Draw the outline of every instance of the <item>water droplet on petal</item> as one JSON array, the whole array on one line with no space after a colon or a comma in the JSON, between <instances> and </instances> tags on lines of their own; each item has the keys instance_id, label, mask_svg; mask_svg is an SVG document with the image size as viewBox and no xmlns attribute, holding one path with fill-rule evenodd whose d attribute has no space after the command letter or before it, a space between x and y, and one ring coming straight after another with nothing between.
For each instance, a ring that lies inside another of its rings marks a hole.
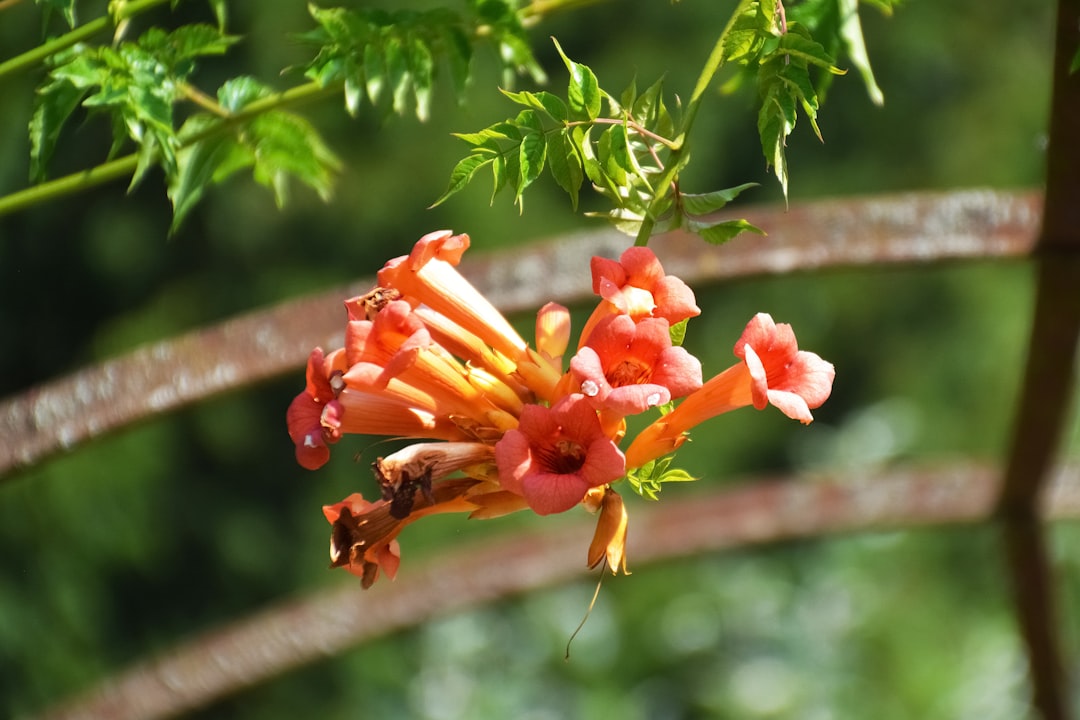
<instances>
[{"instance_id":1,"label":"water droplet on petal","mask_svg":"<svg viewBox=\"0 0 1080 720\"><path fill-rule=\"evenodd\" d=\"M584 395L588 397L596 397L599 392L599 386L594 380L584 380L581 385L581 390Z\"/></svg>"},{"instance_id":2,"label":"water droplet on petal","mask_svg":"<svg viewBox=\"0 0 1080 720\"><path fill-rule=\"evenodd\" d=\"M653 407L660 404L661 396L658 392L647 395L646 400L649 407Z\"/></svg>"},{"instance_id":3,"label":"water droplet on petal","mask_svg":"<svg viewBox=\"0 0 1080 720\"><path fill-rule=\"evenodd\" d=\"M332 390L335 394L335 396L339 395L344 390L346 385L343 378L343 374L339 371L335 371L329 378L329 383Z\"/></svg>"}]
</instances>

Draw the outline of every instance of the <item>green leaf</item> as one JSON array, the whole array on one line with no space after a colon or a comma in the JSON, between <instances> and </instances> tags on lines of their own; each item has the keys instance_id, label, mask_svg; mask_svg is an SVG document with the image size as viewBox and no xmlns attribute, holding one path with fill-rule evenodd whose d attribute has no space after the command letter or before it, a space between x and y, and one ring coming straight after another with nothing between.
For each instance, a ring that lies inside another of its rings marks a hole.
<instances>
[{"instance_id":1,"label":"green leaf","mask_svg":"<svg viewBox=\"0 0 1080 720\"><path fill-rule=\"evenodd\" d=\"M499 58L508 74L527 72L540 82L545 78L533 55L515 5L505 0L470 0L471 14L461 14L442 6L429 10L326 9L310 6L309 11L319 28L299 35L300 40L319 46L315 57L304 66L304 75L325 86L336 81L344 81L347 107L354 114L358 108L362 86L370 101L386 113L405 114L410 96L421 121L430 116L433 90L439 68L448 67L459 98L468 83L474 43L492 43L499 49ZM388 107L379 105L388 90L391 97Z\"/></svg>"},{"instance_id":2,"label":"green leaf","mask_svg":"<svg viewBox=\"0 0 1080 720\"><path fill-rule=\"evenodd\" d=\"M254 78L247 76L240 76L223 82L217 93L218 104L229 113L237 113L254 101L272 94L272 89Z\"/></svg>"},{"instance_id":3,"label":"green leaf","mask_svg":"<svg viewBox=\"0 0 1080 720\"><path fill-rule=\"evenodd\" d=\"M780 183L785 199L788 194L788 177L785 152L786 137L791 133L795 121L794 104L790 102L790 96L778 95L774 93L766 98L759 112L757 125L762 148L768 166L772 167L775 175Z\"/></svg>"},{"instance_id":4,"label":"green leaf","mask_svg":"<svg viewBox=\"0 0 1080 720\"><path fill-rule=\"evenodd\" d=\"M621 187L627 185L627 172L634 172L627 157L628 153L626 145L626 132L622 124L608 126L601 134L597 143L597 158L601 170L611 181L616 186Z\"/></svg>"},{"instance_id":5,"label":"green leaf","mask_svg":"<svg viewBox=\"0 0 1080 720\"><path fill-rule=\"evenodd\" d=\"M599 142L595 147L590 138L592 126L576 126L572 129L571 136L576 146L581 153L582 163L585 174L593 184L596 190L613 201L618 203L621 185L606 172L598 156ZM610 137L606 142L610 143Z\"/></svg>"},{"instance_id":6,"label":"green leaf","mask_svg":"<svg viewBox=\"0 0 1080 720\"><path fill-rule=\"evenodd\" d=\"M374 105L378 104L383 89L387 83L387 71L384 57L374 45L366 45L363 52L363 63L365 78L365 86L369 100Z\"/></svg>"},{"instance_id":7,"label":"green leaf","mask_svg":"<svg viewBox=\"0 0 1080 720\"><path fill-rule=\"evenodd\" d=\"M884 95L877 83L870 65L869 57L866 48L858 12L858 0L837 0L841 21L840 34L843 40L847 56L860 74L872 102L879 106L884 105Z\"/></svg>"},{"instance_id":8,"label":"green leaf","mask_svg":"<svg viewBox=\"0 0 1080 720\"><path fill-rule=\"evenodd\" d=\"M85 95L87 91L66 80L57 79L40 89L35 97L33 114L29 126L31 148L30 157L30 176L32 181L37 182L45 179L47 165L52 156L61 131L65 123Z\"/></svg>"},{"instance_id":9,"label":"green leaf","mask_svg":"<svg viewBox=\"0 0 1080 720\"><path fill-rule=\"evenodd\" d=\"M638 158L638 151L645 155L649 151L639 142L634 142L627 126L622 123L622 133L623 151L617 154L617 158L620 163L625 163L627 172L635 178L633 185L643 186L648 196L654 196L655 192L648 177L648 173L641 165ZM613 142L618 140L617 136L613 138ZM654 168L658 172L660 168Z\"/></svg>"},{"instance_id":10,"label":"green leaf","mask_svg":"<svg viewBox=\"0 0 1080 720\"><path fill-rule=\"evenodd\" d=\"M786 197L788 190L788 180L785 151L786 139L794 129L797 118L797 107L801 104L807 114L816 133L821 137L816 121L817 101L807 71L807 63L802 57L794 57L779 50L759 68L759 91L762 101L758 117L758 129L763 151L768 164L772 166Z\"/></svg>"},{"instance_id":11,"label":"green leaf","mask_svg":"<svg viewBox=\"0 0 1080 720\"><path fill-rule=\"evenodd\" d=\"M416 116L421 122L425 122L430 116L430 110L433 84L434 62L432 54L426 43L417 37L411 37L407 47L407 60L413 92Z\"/></svg>"},{"instance_id":12,"label":"green leaf","mask_svg":"<svg viewBox=\"0 0 1080 720\"><path fill-rule=\"evenodd\" d=\"M128 193L132 192L141 182L147 172L155 165L157 160L158 144L153 134L149 134L139 145L137 151L137 163L127 189ZM175 173L175 159L170 170ZM167 172L167 176L171 175L171 172Z\"/></svg>"},{"instance_id":13,"label":"green leaf","mask_svg":"<svg viewBox=\"0 0 1080 720\"><path fill-rule=\"evenodd\" d=\"M517 126L510 122L503 121L495 124L477 133L454 133L455 136L475 146L486 146L492 141L506 141L519 142L521 138L521 133Z\"/></svg>"},{"instance_id":14,"label":"green leaf","mask_svg":"<svg viewBox=\"0 0 1080 720\"><path fill-rule=\"evenodd\" d=\"M335 44L348 45L362 32L361 23L358 16L353 15L350 11L344 8L321 8L309 2L308 7L309 13L325 33L326 38Z\"/></svg>"},{"instance_id":15,"label":"green leaf","mask_svg":"<svg viewBox=\"0 0 1080 720\"><path fill-rule=\"evenodd\" d=\"M75 8L76 0L35 0L37 4L43 7L43 22L47 22L50 14L54 11L58 11L67 23L69 27L73 29L77 23Z\"/></svg>"},{"instance_id":16,"label":"green leaf","mask_svg":"<svg viewBox=\"0 0 1080 720\"><path fill-rule=\"evenodd\" d=\"M779 43L773 54L796 58L808 64L818 66L836 74L843 74L843 71L833 66L833 59L825 50L822 45L811 38L799 26L789 27L789 31L781 37Z\"/></svg>"},{"instance_id":17,"label":"green leaf","mask_svg":"<svg viewBox=\"0 0 1080 720\"><path fill-rule=\"evenodd\" d=\"M339 159L332 153L313 126L302 117L283 111L274 111L259 116L252 120L247 127L250 138L245 140L254 153L254 176L256 181L272 189L279 207L286 203L288 190L287 179L293 177L312 188L326 201L330 197L333 175L342 167Z\"/></svg>"},{"instance_id":18,"label":"green leaf","mask_svg":"<svg viewBox=\"0 0 1080 720\"><path fill-rule=\"evenodd\" d=\"M325 65L328 76L332 71L336 76L344 78L344 94L346 110L350 117L354 117L358 115L365 92L363 71L358 67L354 58L350 57L344 60L340 67L337 63ZM317 79L324 88L330 82L321 77Z\"/></svg>"},{"instance_id":19,"label":"green leaf","mask_svg":"<svg viewBox=\"0 0 1080 720\"><path fill-rule=\"evenodd\" d=\"M636 236L644 220L644 214L624 207L617 207L605 213L599 212L589 212L585 213L585 217L601 218L608 221L620 232L631 237Z\"/></svg>"},{"instance_id":20,"label":"green leaf","mask_svg":"<svg viewBox=\"0 0 1080 720\"><path fill-rule=\"evenodd\" d=\"M227 11L226 0L208 0L209 4L217 22L218 27L221 31L225 30L227 23Z\"/></svg>"},{"instance_id":21,"label":"green leaf","mask_svg":"<svg viewBox=\"0 0 1080 720\"><path fill-rule=\"evenodd\" d=\"M517 123L523 132L518 154L519 180L515 187L515 202L522 208L522 195L525 188L538 178L545 166L547 145L541 123L535 112L527 109L518 114Z\"/></svg>"},{"instance_id":22,"label":"green leaf","mask_svg":"<svg viewBox=\"0 0 1080 720\"><path fill-rule=\"evenodd\" d=\"M710 243L717 245L725 243L745 231L752 232L764 236L766 232L743 219L738 219L709 224L693 220L687 221L687 229L697 234Z\"/></svg>"},{"instance_id":23,"label":"green leaf","mask_svg":"<svg viewBox=\"0 0 1080 720\"><path fill-rule=\"evenodd\" d=\"M50 77L55 81L59 80L68 82L81 89L89 89L103 84L108 79L110 72L100 57L100 53L97 49L84 46L77 46L72 52L62 54L56 58L57 64L50 73Z\"/></svg>"},{"instance_id":24,"label":"green leaf","mask_svg":"<svg viewBox=\"0 0 1080 720\"><path fill-rule=\"evenodd\" d=\"M493 157L480 154L470 154L457 163L451 173L449 184L443 194L429 207L433 208L441 204L452 195L462 190L472 179L478 171L486 165L493 162Z\"/></svg>"},{"instance_id":25,"label":"green leaf","mask_svg":"<svg viewBox=\"0 0 1080 720\"><path fill-rule=\"evenodd\" d=\"M689 318L685 318L669 327L669 335L672 345L677 347L682 345L684 341L686 332L688 326Z\"/></svg>"},{"instance_id":26,"label":"green leaf","mask_svg":"<svg viewBox=\"0 0 1080 720\"><path fill-rule=\"evenodd\" d=\"M387 83L391 93L393 111L402 116L408 108L406 104L410 85L410 79L405 51L400 40L392 36L387 39L384 47L387 75Z\"/></svg>"},{"instance_id":27,"label":"green leaf","mask_svg":"<svg viewBox=\"0 0 1080 720\"><path fill-rule=\"evenodd\" d=\"M899 4L901 0L863 0L868 4L875 6L886 16L891 16L892 14L893 8Z\"/></svg>"},{"instance_id":28,"label":"green leaf","mask_svg":"<svg viewBox=\"0 0 1080 720\"><path fill-rule=\"evenodd\" d=\"M584 179L584 175L581 157L567 129L560 132L550 134L547 139L547 153L548 165L553 177L558 185L570 195L573 210L577 211L579 196L579 191Z\"/></svg>"},{"instance_id":29,"label":"green leaf","mask_svg":"<svg viewBox=\"0 0 1080 720\"><path fill-rule=\"evenodd\" d=\"M513 0L469 0L469 4L476 15L475 28L484 28L484 33L495 43L499 56L504 64L504 85L511 86L513 78L511 72L528 73L537 84L546 84L546 75L534 56L518 10L518 3Z\"/></svg>"},{"instance_id":30,"label":"green leaf","mask_svg":"<svg viewBox=\"0 0 1080 720\"><path fill-rule=\"evenodd\" d=\"M632 112L638 97L636 75L631 81L630 85L628 85L620 95L619 103L622 108Z\"/></svg>"},{"instance_id":31,"label":"green leaf","mask_svg":"<svg viewBox=\"0 0 1080 720\"><path fill-rule=\"evenodd\" d=\"M461 101L465 101L463 95L468 85L470 64L473 53L473 49L468 36L460 27L453 25L447 25L442 28L443 46L447 50L448 61L453 83Z\"/></svg>"},{"instance_id":32,"label":"green leaf","mask_svg":"<svg viewBox=\"0 0 1080 720\"><path fill-rule=\"evenodd\" d=\"M637 98L632 107L632 117L652 132L662 137L670 137L674 132L674 124L671 116L663 100L663 79L656 82Z\"/></svg>"},{"instance_id":33,"label":"green leaf","mask_svg":"<svg viewBox=\"0 0 1080 720\"><path fill-rule=\"evenodd\" d=\"M494 35L497 37L499 54L504 62L504 74L505 84L510 85L513 80L513 73L521 74L526 72L536 84L545 84L548 80L542 68L533 55L531 46L525 36L523 29L519 29L512 33L508 32L499 32L497 27Z\"/></svg>"},{"instance_id":34,"label":"green leaf","mask_svg":"<svg viewBox=\"0 0 1080 720\"><path fill-rule=\"evenodd\" d=\"M679 200L685 213L692 215L705 215L720 209L733 200L743 191L753 187L757 187L759 183L746 183L741 185L703 194L695 194L683 193L679 194Z\"/></svg>"},{"instance_id":35,"label":"green leaf","mask_svg":"<svg viewBox=\"0 0 1080 720\"><path fill-rule=\"evenodd\" d=\"M169 233L178 230L186 216L201 198L205 190L212 185L222 182L236 172L254 164L254 153L229 136L214 136L186 148L177 154L177 173L169 180L167 192L173 206L173 218ZM195 134L213 125L214 121L206 115L191 117L182 128L185 133Z\"/></svg>"},{"instance_id":36,"label":"green leaf","mask_svg":"<svg viewBox=\"0 0 1080 720\"><path fill-rule=\"evenodd\" d=\"M567 92L570 119L576 121L585 120L592 121L599 115L602 96L596 76L591 69L584 65L572 61L566 56L558 42L553 40L557 50L569 72L570 78Z\"/></svg>"},{"instance_id":37,"label":"green leaf","mask_svg":"<svg viewBox=\"0 0 1080 720\"><path fill-rule=\"evenodd\" d=\"M32 172L43 173L44 163L51 153L64 120L79 102L93 113L108 115L113 135L109 156L114 156L130 138L137 146L136 165L129 188L135 187L151 167L160 165L169 179L177 172L176 154L180 144L174 126L174 105L181 96L187 78L195 69L195 59L207 55L220 55L239 39L207 24L189 24L170 32L155 28L148 29L134 42L121 42L114 46L77 46L69 52L58 54L48 82L40 93L39 104L31 124Z\"/></svg>"},{"instance_id":38,"label":"green leaf","mask_svg":"<svg viewBox=\"0 0 1080 720\"><path fill-rule=\"evenodd\" d=\"M159 60L167 60L170 66L174 67L183 61L203 56L221 56L232 46L241 40L240 36L226 35L216 26L199 23L181 26L162 38L159 45L152 46L147 43L152 36L148 33L139 39L139 44L149 50L156 50L155 55Z\"/></svg>"},{"instance_id":39,"label":"green leaf","mask_svg":"<svg viewBox=\"0 0 1080 720\"><path fill-rule=\"evenodd\" d=\"M516 103L542 112L557 122L566 123L569 117L569 112L565 103L557 96L546 91L536 92L513 92L499 89L503 94Z\"/></svg>"},{"instance_id":40,"label":"green leaf","mask_svg":"<svg viewBox=\"0 0 1080 720\"><path fill-rule=\"evenodd\" d=\"M751 3L733 22L731 28L723 39L723 56L727 62L744 63L751 61L760 53L765 39L769 36L768 27L763 22L755 3Z\"/></svg>"},{"instance_id":41,"label":"green leaf","mask_svg":"<svg viewBox=\"0 0 1080 720\"><path fill-rule=\"evenodd\" d=\"M627 473L627 479L631 486L637 493L650 500L657 500L663 484L673 482L685 482L694 481L698 479L684 470L669 467L674 458L673 454L654 461L649 462Z\"/></svg>"}]
</instances>

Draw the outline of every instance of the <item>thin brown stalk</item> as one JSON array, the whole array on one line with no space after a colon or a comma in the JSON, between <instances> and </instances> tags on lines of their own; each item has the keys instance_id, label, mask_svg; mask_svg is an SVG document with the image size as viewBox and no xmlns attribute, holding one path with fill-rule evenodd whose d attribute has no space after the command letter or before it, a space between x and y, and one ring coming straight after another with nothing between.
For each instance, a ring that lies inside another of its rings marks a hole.
<instances>
[{"instance_id":1,"label":"thin brown stalk","mask_svg":"<svg viewBox=\"0 0 1080 720\"><path fill-rule=\"evenodd\" d=\"M1005 562L1012 583L1017 619L1028 653L1034 708L1044 720L1064 720L1070 717L1055 600L1055 585L1037 507L1062 437L1075 374L1077 345L1080 335L1080 215L1076 202L1080 186L1080 147L1075 138L1075 129L1080 121L1080 79L1069 70L1078 49L1076 26L1080 13L1080 0L1060 0L1058 5L1045 205L1041 231L1034 252L1036 259L1036 301L1021 397L1017 407L1012 444L997 509L1002 520Z\"/></svg>"}]
</instances>

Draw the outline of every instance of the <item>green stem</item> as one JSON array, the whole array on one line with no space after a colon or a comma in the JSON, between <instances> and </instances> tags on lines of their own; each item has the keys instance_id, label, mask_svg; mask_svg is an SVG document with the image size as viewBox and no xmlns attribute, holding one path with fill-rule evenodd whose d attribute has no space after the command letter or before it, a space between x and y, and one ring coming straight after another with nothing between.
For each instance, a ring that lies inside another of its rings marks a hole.
<instances>
[{"instance_id":1,"label":"green stem","mask_svg":"<svg viewBox=\"0 0 1080 720\"><path fill-rule=\"evenodd\" d=\"M670 156L667 166L656 185L657 191L645 215L635 241L635 245L643 246L647 244L655 223L655 218L663 201L669 192L682 166L687 147L687 139L705 94L715 75L724 64L724 46L728 36L736 21L752 0L740 0L714 46L703 68L686 108L680 132L675 138L676 147Z\"/></svg>"},{"instance_id":2,"label":"green stem","mask_svg":"<svg viewBox=\"0 0 1080 720\"><path fill-rule=\"evenodd\" d=\"M138 164L138 155L134 153L79 172L0 197L0 217L69 194L73 194L132 175ZM198 142L223 133L236 126L266 112L315 100L340 91L340 84L321 86L312 82L255 101L246 106L242 110L223 119L217 124L182 140L180 148L188 147Z\"/></svg>"},{"instance_id":3,"label":"green stem","mask_svg":"<svg viewBox=\"0 0 1080 720\"><path fill-rule=\"evenodd\" d=\"M679 144L650 131L633 120L627 120L616 118L596 118L590 122L596 125L623 125L644 137L664 145L670 149L674 150L678 148ZM583 121L566 122L566 127L571 127L590 124L589 122Z\"/></svg>"},{"instance_id":4,"label":"green stem","mask_svg":"<svg viewBox=\"0 0 1080 720\"><path fill-rule=\"evenodd\" d=\"M133 17L156 6L166 3L170 0L133 0L120 5L115 17L100 17L74 29L67 33L42 44L31 50L10 59L0 64L0 78L13 73L35 66L50 56L111 28L115 20L119 21Z\"/></svg>"},{"instance_id":5,"label":"green stem","mask_svg":"<svg viewBox=\"0 0 1080 720\"><path fill-rule=\"evenodd\" d=\"M131 175L137 166L137 156L133 154L103 164L88 170L82 171L19 191L0 198L0 216L66 195L78 192Z\"/></svg>"}]
</instances>

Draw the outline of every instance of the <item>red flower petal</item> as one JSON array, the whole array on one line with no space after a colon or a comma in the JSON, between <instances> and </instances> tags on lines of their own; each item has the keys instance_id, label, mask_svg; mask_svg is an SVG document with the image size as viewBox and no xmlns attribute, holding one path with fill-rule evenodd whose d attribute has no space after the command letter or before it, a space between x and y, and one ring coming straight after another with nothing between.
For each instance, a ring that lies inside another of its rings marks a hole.
<instances>
[{"instance_id":1,"label":"red flower petal","mask_svg":"<svg viewBox=\"0 0 1080 720\"><path fill-rule=\"evenodd\" d=\"M748 324L734 349L736 356L743 358L752 378L751 387L754 407L761 409L771 403L789 417L808 424L813 419L810 410L819 407L829 397L835 374L834 367L814 353L799 350L793 330L789 324L776 324L768 314L758 313Z\"/></svg>"},{"instance_id":2,"label":"red flower petal","mask_svg":"<svg viewBox=\"0 0 1080 720\"><path fill-rule=\"evenodd\" d=\"M551 408L530 404L523 408L518 429L507 431L494 449L502 486L509 491L522 495L534 511L543 515L565 511L580 502L590 488L604 485L621 477L625 472L625 458L613 441L604 434L595 411L582 395L574 394L565 397Z\"/></svg>"},{"instance_id":3,"label":"red flower petal","mask_svg":"<svg viewBox=\"0 0 1080 720\"><path fill-rule=\"evenodd\" d=\"M627 315L611 315L599 320L586 345L580 349L570 364L575 383L597 409L620 418L641 412L692 392L701 386L701 368L698 360L683 349L671 345L667 320L648 317L636 323Z\"/></svg>"},{"instance_id":4,"label":"red flower petal","mask_svg":"<svg viewBox=\"0 0 1080 720\"><path fill-rule=\"evenodd\" d=\"M666 275L655 253L647 247L632 246L623 252L618 262L604 258L594 257L591 262L594 292L615 305L622 311L637 319L646 316L666 319L672 324L700 314L692 290L679 278ZM640 291L645 291L649 296L642 295Z\"/></svg>"}]
</instances>

